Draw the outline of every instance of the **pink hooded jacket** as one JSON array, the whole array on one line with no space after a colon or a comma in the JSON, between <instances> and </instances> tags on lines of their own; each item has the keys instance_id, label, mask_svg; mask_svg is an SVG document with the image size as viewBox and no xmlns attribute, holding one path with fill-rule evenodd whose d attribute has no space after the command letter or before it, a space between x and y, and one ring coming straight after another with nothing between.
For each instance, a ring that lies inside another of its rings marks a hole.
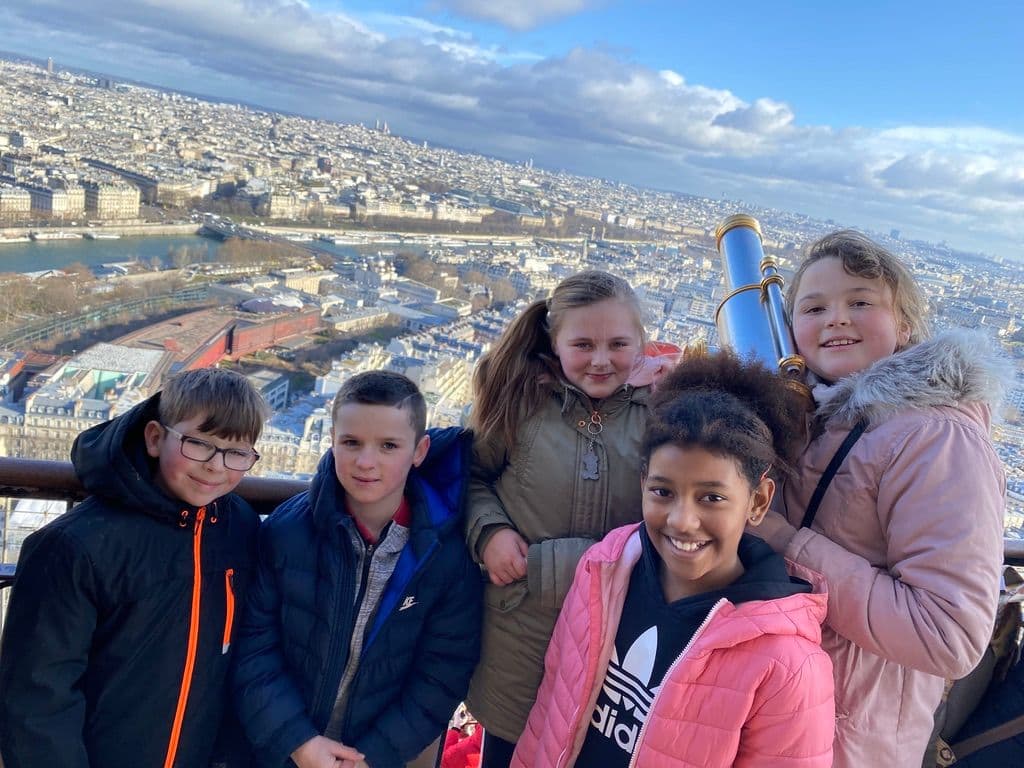
<instances>
[{"instance_id":1,"label":"pink hooded jacket","mask_svg":"<svg viewBox=\"0 0 1024 768\"><path fill-rule=\"evenodd\" d=\"M818 645L827 597L821 590L821 578L803 569L796 574L815 584L815 592L735 605L723 598L716 604L683 653L669 669L639 735L631 764L645 768L798 766L802 768L827 768L831 765L834 716L831 663ZM610 659L631 574L642 552L637 524L615 529L584 555L560 616L546 656L544 679L513 758L512 768L562 768L572 765L581 748Z\"/></svg>"},{"instance_id":2,"label":"pink hooded jacket","mask_svg":"<svg viewBox=\"0 0 1024 768\"><path fill-rule=\"evenodd\" d=\"M821 475L853 423L865 416L870 425L840 467L822 501L812 528L800 528L783 552L786 558L823 574L828 584L828 614L821 641L834 663L837 707L836 768L919 768L933 725L933 713L941 698L945 678L962 678L977 664L992 633L1002 562L1005 477L988 435L990 406L999 402L1009 369L982 334L955 330L897 353L829 387L814 389L824 430L808 447L798 464L798 480L786 484L784 496L788 521L797 527Z\"/></svg>"}]
</instances>

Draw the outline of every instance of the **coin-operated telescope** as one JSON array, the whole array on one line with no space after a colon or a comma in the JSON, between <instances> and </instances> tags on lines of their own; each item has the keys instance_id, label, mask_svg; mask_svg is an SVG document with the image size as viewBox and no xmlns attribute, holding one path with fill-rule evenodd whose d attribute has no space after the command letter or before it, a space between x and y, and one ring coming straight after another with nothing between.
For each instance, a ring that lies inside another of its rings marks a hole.
<instances>
[{"instance_id":1,"label":"coin-operated telescope","mask_svg":"<svg viewBox=\"0 0 1024 768\"><path fill-rule=\"evenodd\" d=\"M783 280L777 269L777 262L763 253L760 223L750 215L738 214L725 219L716 229L716 245L722 261L726 292L715 313L715 320L722 345L729 347L742 357L757 359L787 378L802 382L805 369L804 359L797 354L790 329L786 319L782 292Z\"/></svg>"}]
</instances>

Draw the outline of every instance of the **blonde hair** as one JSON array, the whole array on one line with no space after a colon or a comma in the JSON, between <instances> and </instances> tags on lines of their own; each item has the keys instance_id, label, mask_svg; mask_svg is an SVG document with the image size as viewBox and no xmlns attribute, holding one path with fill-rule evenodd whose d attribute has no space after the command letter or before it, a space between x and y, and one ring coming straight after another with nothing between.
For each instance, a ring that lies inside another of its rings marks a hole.
<instances>
[{"instance_id":1,"label":"blonde hair","mask_svg":"<svg viewBox=\"0 0 1024 768\"><path fill-rule=\"evenodd\" d=\"M519 424L534 413L541 404L544 395L543 374L559 377L561 373L552 344L567 311L607 300L621 301L632 310L641 342L645 337L639 300L630 285L623 279L603 271L589 270L572 275L558 284L548 299L534 301L511 322L495 345L479 362L473 376L474 405L471 417L474 430L481 439L496 438L508 445L514 442Z\"/></svg>"},{"instance_id":2,"label":"blonde hair","mask_svg":"<svg viewBox=\"0 0 1024 768\"><path fill-rule=\"evenodd\" d=\"M905 323L909 331L909 339L903 347L911 346L929 337L931 333L927 317L927 300L908 269L896 256L861 233L851 230L840 230L824 236L809 246L804 259L795 274L786 295L786 310L791 323L794 315L796 299L803 275L812 264L827 258L839 258L846 273L853 276L869 279L880 279L892 290L894 310L898 321Z\"/></svg>"}]
</instances>

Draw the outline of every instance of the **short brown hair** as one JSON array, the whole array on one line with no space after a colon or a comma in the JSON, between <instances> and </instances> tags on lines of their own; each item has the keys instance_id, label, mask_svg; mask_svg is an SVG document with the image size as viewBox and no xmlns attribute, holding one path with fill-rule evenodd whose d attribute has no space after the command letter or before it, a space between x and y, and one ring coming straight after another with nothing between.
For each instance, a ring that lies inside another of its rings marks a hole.
<instances>
[{"instance_id":1,"label":"short brown hair","mask_svg":"<svg viewBox=\"0 0 1024 768\"><path fill-rule=\"evenodd\" d=\"M230 439L240 439L255 443L261 434L264 422L270 417L270 410L262 396L245 376L232 370L216 368L203 368L182 372L169 378L161 391L159 403L159 416L162 424L173 425L201 415L206 418L198 427L199 431Z\"/></svg>"},{"instance_id":2,"label":"short brown hair","mask_svg":"<svg viewBox=\"0 0 1024 768\"><path fill-rule=\"evenodd\" d=\"M357 374L345 382L334 398L332 409L332 422L337 421L337 412L343 404L353 403L389 406L408 411L410 423L418 440L426 432L426 402L416 384L409 378L399 373L385 370L373 370Z\"/></svg>"}]
</instances>

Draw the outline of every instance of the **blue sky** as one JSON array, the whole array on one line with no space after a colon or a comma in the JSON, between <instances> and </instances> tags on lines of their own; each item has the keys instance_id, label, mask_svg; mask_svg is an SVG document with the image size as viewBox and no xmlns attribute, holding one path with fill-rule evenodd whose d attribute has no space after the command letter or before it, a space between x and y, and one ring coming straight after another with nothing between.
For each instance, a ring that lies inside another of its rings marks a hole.
<instances>
[{"instance_id":1,"label":"blue sky","mask_svg":"<svg viewBox=\"0 0 1024 768\"><path fill-rule=\"evenodd\" d=\"M898 227L907 235L1024 259L1024 111L1020 97L1024 58L1019 9L1010 2L983 3L699 3L682 0L355 0L6 0L0 8L0 26L6 33L1 48L164 85L342 121L386 119L396 133L517 160L649 186L746 200L883 231Z\"/></svg>"}]
</instances>

